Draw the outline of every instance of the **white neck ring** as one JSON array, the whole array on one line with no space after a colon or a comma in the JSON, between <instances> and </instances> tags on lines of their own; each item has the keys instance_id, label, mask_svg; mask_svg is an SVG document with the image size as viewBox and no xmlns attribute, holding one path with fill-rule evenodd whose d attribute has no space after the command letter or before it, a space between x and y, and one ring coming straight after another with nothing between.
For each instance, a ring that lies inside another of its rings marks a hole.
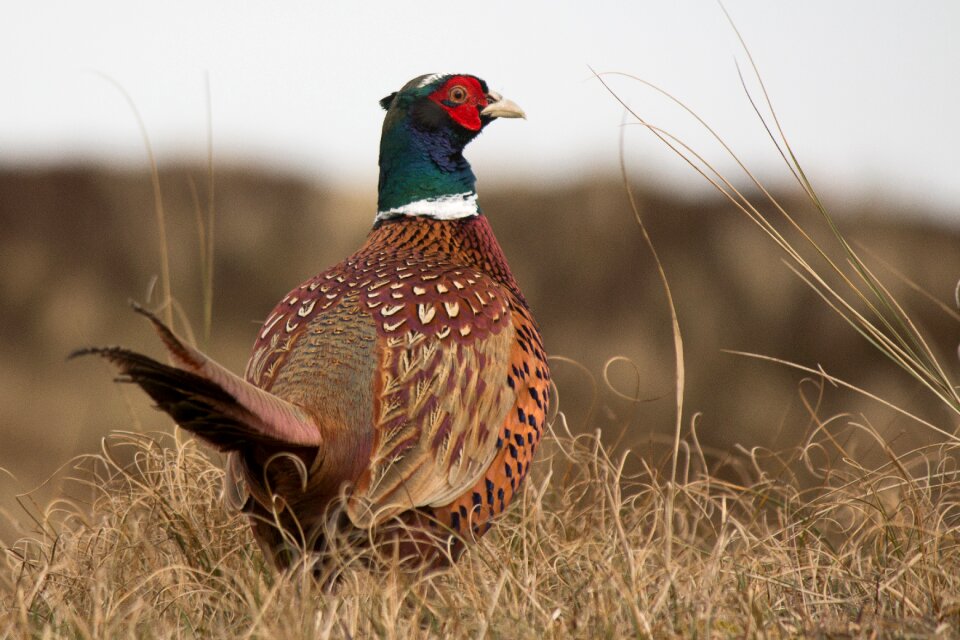
<instances>
[{"instance_id":1,"label":"white neck ring","mask_svg":"<svg viewBox=\"0 0 960 640\"><path fill-rule=\"evenodd\" d=\"M479 208L477 202L477 194L471 191L457 194L453 194L419 200L378 212L375 221L379 221L402 216L421 216L439 220L453 220L479 215Z\"/></svg>"}]
</instances>

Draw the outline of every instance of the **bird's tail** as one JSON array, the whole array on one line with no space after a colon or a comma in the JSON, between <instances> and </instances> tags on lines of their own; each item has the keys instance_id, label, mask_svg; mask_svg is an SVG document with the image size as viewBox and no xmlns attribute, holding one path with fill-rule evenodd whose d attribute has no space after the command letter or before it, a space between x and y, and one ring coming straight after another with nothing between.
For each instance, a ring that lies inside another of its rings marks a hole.
<instances>
[{"instance_id":1,"label":"bird's tail","mask_svg":"<svg viewBox=\"0 0 960 640\"><path fill-rule=\"evenodd\" d=\"M100 347L79 349L71 354L70 358L91 354L101 356L116 366L120 372L117 381L138 384L156 403L158 408L166 412L183 428L195 434L220 451L238 450L255 443L275 446L320 447L321 435L317 425L304 409L269 393L241 379L199 351L185 344L153 314L134 304L134 310L148 318L165 344L173 364L168 365L122 347Z\"/></svg>"}]
</instances>

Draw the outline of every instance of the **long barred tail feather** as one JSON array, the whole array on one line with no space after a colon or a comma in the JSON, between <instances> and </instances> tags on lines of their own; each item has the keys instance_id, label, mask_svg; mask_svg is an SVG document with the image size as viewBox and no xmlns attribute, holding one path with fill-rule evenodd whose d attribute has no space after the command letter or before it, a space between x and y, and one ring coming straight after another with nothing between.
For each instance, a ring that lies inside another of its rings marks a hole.
<instances>
[{"instance_id":1,"label":"long barred tail feather","mask_svg":"<svg viewBox=\"0 0 960 640\"><path fill-rule=\"evenodd\" d=\"M160 363L144 355L119 347L79 349L71 354L71 358L86 355L98 355L116 365L121 372L115 381L137 384L153 399L159 409L169 414L178 425L196 435L220 451L233 451L252 444L280 445L284 443L264 433L255 426L259 421L251 412L240 405L235 398L218 385L198 375Z\"/></svg>"},{"instance_id":2,"label":"long barred tail feather","mask_svg":"<svg viewBox=\"0 0 960 640\"><path fill-rule=\"evenodd\" d=\"M121 347L96 347L79 349L71 354L70 358L88 355L97 355L109 361L120 370L118 381L138 384L156 403L157 407L167 413L183 428L195 434L221 451L235 451L253 444L262 444L280 447L318 447L323 443L320 431L316 423L304 409L269 393L240 378L199 351L185 344L153 314L135 305L134 309L152 322L172 358L174 365L163 364L149 357Z\"/></svg>"}]
</instances>

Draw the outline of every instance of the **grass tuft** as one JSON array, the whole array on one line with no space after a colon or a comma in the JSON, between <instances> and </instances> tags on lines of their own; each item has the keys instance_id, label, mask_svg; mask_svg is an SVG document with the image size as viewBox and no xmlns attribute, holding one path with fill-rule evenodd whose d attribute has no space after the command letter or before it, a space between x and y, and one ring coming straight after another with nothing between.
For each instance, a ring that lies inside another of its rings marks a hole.
<instances>
[{"instance_id":1,"label":"grass tuft","mask_svg":"<svg viewBox=\"0 0 960 640\"><path fill-rule=\"evenodd\" d=\"M573 436L568 431L551 436L517 504L453 570L420 576L394 565L375 572L352 552L336 556L340 581L326 588L299 570L276 576L266 565L242 518L228 514L219 500L222 472L195 443L164 435L116 433L105 439L101 454L80 459L68 487L81 498L57 501L35 517L36 527L6 549L0 580L0 627L10 637L430 637L593 638L830 633L929 633L960 629L960 480L953 442L896 455L869 424L819 418L813 410L810 434L801 446L782 452L747 451L718 463L700 448L693 430L682 439L677 482L671 482L669 458L657 469L631 453L608 450L596 434ZM888 453L888 460L874 469L860 465L848 442L866 434Z\"/></svg>"}]
</instances>

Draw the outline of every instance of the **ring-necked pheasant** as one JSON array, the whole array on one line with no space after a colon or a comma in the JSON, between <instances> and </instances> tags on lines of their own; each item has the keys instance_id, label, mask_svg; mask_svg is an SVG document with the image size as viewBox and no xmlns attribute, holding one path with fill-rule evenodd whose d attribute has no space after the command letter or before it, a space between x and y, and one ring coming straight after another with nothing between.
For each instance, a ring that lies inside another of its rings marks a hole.
<instances>
[{"instance_id":1,"label":"ring-necked pheasant","mask_svg":"<svg viewBox=\"0 0 960 640\"><path fill-rule=\"evenodd\" d=\"M172 367L120 347L78 351L103 356L119 368L122 380L139 384L179 425L229 455L226 498L249 514L254 534L269 557L282 568L294 558L289 549L323 550L332 505L340 506L339 527L388 532L404 552L435 565L459 556L467 542L489 530L491 520L509 505L527 472L543 431L548 399L549 373L539 331L488 222L478 209L474 174L461 152L496 117L525 117L521 109L472 75L427 75L416 78L380 102L386 113L381 139L378 213L371 234L356 253L289 292L269 315L258 334L243 380L179 339L155 317L139 308L153 323L168 350Z\"/></svg>"}]
</instances>

